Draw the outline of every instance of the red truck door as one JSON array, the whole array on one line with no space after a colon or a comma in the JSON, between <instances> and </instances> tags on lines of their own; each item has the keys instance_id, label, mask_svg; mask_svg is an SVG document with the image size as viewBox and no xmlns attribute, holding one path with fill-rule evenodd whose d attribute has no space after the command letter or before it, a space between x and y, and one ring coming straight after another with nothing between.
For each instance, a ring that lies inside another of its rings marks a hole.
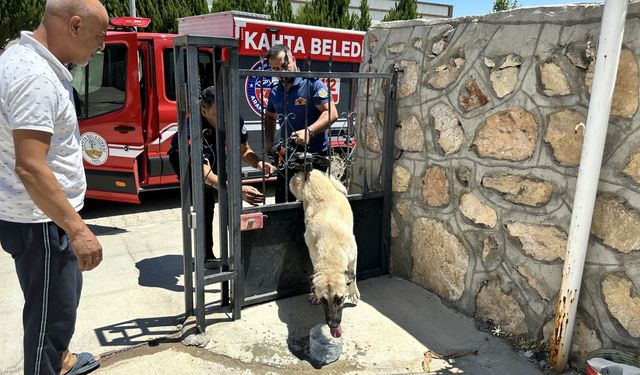
<instances>
[{"instance_id":1,"label":"red truck door","mask_svg":"<svg viewBox=\"0 0 640 375\"><path fill-rule=\"evenodd\" d=\"M87 197L91 198L139 203L138 194L140 186L139 169L141 160L145 157L142 115L140 93L140 82L139 55L136 35L132 33L113 32L106 37L104 50L96 55L86 67L76 67L72 69L74 93L78 115L80 121L81 143L88 186Z\"/></svg>"}]
</instances>

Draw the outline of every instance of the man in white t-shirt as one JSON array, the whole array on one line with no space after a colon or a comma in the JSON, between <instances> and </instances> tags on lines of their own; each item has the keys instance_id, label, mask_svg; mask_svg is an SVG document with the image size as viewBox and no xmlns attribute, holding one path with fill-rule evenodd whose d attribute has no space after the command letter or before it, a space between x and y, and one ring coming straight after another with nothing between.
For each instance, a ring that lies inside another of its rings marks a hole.
<instances>
[{"instance_id":1,"label":"man in white t-shirt","mask_svg":"<svg viewBox=\"0 0 640 375\"><path fill-rule=\"evenodd\" d=\"M102 246L77 212L83 207L86 184L79 141L79 131L71 91L71 76L65 65L72 64L85 65L95 53L104 48L104 39L108 26L108 14L99 0L48 0L41 24L34 32L22 32L19 43L6 50L0 57L0 245L14 258L17 275L25 298L23 317L24 374L83 374L100 366L99 358L87 353L71 354L68 348L75 326L76 312L82 285L82 272L95 268L102 261Z\"/></svg>"}]
</instances>

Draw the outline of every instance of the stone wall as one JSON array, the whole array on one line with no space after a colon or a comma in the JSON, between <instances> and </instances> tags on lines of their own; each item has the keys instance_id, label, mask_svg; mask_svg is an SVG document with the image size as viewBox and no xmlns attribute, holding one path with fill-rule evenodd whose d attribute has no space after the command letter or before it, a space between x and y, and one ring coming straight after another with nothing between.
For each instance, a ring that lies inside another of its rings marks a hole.
<instances>
[{"instance_id":1,"label":"stone wall","mask_svg":"<svg viewBox=\"0 0 640 375\"><path fill-rule=\"evenodd\" d=\"M562 271L583 138L591 86L596 56L602 6L593 4L558 7L526 8L483 16L444 20L417 20L376 25L367 34L364 71L388 72L393 66L400 69L394 144L391 271L427 288L459 310L516 337L534 341L546 340L550 332ZM581 357L598 347L640 348L640 115L638 109L640 34L640 3L630 4L610 120L573 345L573 354ZM368 168L355 168L360 172L380 169L384 102L389 86L377 82L367 91L363 83L358 104L360 139L359 158L366 161ZM368 113L363 102L370 100Z\"/></svg>"}]
</instances>

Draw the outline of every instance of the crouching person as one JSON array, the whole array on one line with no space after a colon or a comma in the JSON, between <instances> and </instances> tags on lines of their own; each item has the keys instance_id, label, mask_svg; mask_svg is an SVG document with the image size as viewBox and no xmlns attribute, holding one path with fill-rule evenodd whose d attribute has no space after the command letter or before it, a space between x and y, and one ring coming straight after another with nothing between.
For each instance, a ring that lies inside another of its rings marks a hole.
<instances>
[{"instance_id":1,"label":"crouching person","mask_svg":"<svg viewBox=\"0 0 640 375\"><path fill-rule=\"evenodd\" d=\"M213 250L213 229L214 207L217 196L218 181L216 155L216 129L217 123L215 99L215 86L210 86L202 91L200 105L202 129L202 139L203 171L205 190L204 196L205 206L205 233L206 237L205 248L205 262L209 263L216 259ZM275 167L269 163L261 160L249 145L247 132L242 118L239 118L239 130L241 134L240 152L243 160L252 167L260 170L264 170L266 175L272 175L275 171ZM252 205L256 205L264 200L263 194L253 186L242 185L242 199ZM172 146L168 153L170 161L179 177L179 156L178 133L172 137Z\"/></svg>"}]
</instances>

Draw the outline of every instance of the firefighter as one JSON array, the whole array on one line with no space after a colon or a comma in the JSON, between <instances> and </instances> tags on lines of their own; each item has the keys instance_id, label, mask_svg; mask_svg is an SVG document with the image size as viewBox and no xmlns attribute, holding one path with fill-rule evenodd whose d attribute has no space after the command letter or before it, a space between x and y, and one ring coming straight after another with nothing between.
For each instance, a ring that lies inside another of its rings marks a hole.
<instances>
[{"instance_id":1,"label":"firefighter","mask_svg":"<svg viewBox=\"0 0 640 375\"><path fill-rule=\"evenodd\" d=\"M200 105L202 129L202 141L203 171L205 190L204 198L205 204L205 229L206 237L205 248L206 252L205 259L206 263L216 260L213 250L213 229L214 205L217 198L217 192L218 182L216 156L216 121L215 86L210 86L202 91ZM275 173L275 168L272 164L262 161L249 145L247 131L242 118L239 118L239 129L241 133L240 153L243 160L252 167L264 171L267 176ZM242 199L250 204L256 205L264 201L264 196L259 190L252 186L242 184ZM178 134L174 134L171 142L172 146L168 153L170 161L179 177L179 159Z\"/></svg>"},{"instance_id":2,"label":"firefighter","mask_svg":"<svg viewBox=\"0 0 640 375\"><path fill-rule=\"evenodd\" d=\"M331 124L337 120L338 114L336 107L329 99L329 91L326 85L319 80L314 79L292 78L283 77L271 90L269 95L265 121L266 149L270 149L274 137L276 120L280 119L281 137L285 142L288 137L294 137L297 147L296 151L305 151L305 142L307 146L306 151L313 154L327 156L329 144L329 129ZM272 71L298 71L295 58L288 47L282 44L276 44L269 49L266 56ZM294 176L296 170L287 170L282 168L278 170L276 186L276 203L295 201L296 199L290 192L286 195L288 181ZM315 167L326 171L326 167L319 167Z\"/></svg>"},{"instance_id":3,"label":"firefighter","mask_svg":"<svg viewBox=\"0 0 640 375\"><path fill-rule=\"evenodd\" d=\"M84 374L100 366L100 358L88 353L71 354L68 349L75 327L77 309L82 287L82 272L94 269L102 260L102 246L78 213L83 206L86 185L77 119L71 94L71 76L66 64L86 65L93 55L104 48L104 40L108 27L108 13L99 0L48 0L46 4L42 21L34 33L22 31L19 43L6 50L0 59L0 131L0 241L3 249L13 256L17 275L24 295L23 324L24 374L56 375L61 374Z\"/></svg>"}]
</instances>

